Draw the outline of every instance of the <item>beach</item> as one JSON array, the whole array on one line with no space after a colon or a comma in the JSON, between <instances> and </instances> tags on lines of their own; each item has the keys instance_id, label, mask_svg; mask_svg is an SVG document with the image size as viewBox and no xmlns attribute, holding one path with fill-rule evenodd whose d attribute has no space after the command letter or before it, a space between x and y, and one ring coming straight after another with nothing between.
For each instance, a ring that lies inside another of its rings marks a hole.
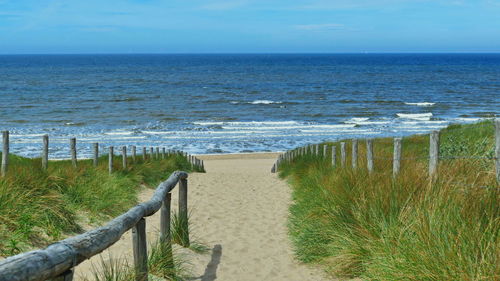
<instances>
[{"instance_id":1,"label":"beach","mask_svg":"<svg viewBox=\"0 0 500 281\"><path fill-rule=\"evenodd\" d=\"M288 208L291 202L291 191L289 186L275 174L269 173L278 153L255 153L253 154L229 154L197 156L205 162L206 173L191 173L188 179L188 202L190 211L191 241L205 245L211 250L201 255L174 245L175 253L188 263L189 280L332 280L325 277L320 269L301 264L294 259L292 245L287 233ZM92 274L92 264L98 265L102 259L116 258L125 259L132 265L131 233L129 230L117 243L101 254L79 265L76 270L77 280ZM147 233L149 243L158 238L159 212L146 220ZM147 201L153 194L153 189L143 189L140 194L140 201ZM177 188L172 193L172 211L177 209Z\"/></svg>"}]
</instances>

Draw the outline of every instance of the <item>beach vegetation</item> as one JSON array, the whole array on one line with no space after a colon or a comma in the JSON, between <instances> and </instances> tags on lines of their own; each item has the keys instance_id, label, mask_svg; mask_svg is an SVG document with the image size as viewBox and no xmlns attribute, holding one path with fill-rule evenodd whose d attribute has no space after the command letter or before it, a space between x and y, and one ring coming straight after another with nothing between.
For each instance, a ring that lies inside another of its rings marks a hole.
<instances>
[{"instance_id":1,"label":"beach vegetation","mask_svg":"<svg viewBox=\"0 0 500 281\"><path fill-rule=\"evenodd\" d=\"M71 235L81 233L86 229L93 228L124 212L137 203L137 196L141 187L154 188L162 181L166 180L173 171L178 170L191 171L200 169L192 167L184 156L175 154L160 160L147 160L137 159L135 164L129 156L127 169L121 169L121 157L115 156L114 161L115 172L108 174L108 156L104 155L99 158L99 163L98 167L93 167L92 160L79 160L76 168L72 167L71 160L55 161L50 161L47 170L42 169L41 158L31 159L13 155L9 156L10 163L7 175L0 180L0 256L6 256L13 255L37 247L44 247L50 243Z\"/></svg>"},{"instance_id":2,"label":"beach vegetation","mask_svg":"<svg viewBox=\"0 0 500 281\"><path fill-rule=\"evenodd\" d=\"M485 121L477 124L461 125L452 125L441 131L440 159L437 177L431 180L428 175L429 135L416 135L403 138L401 172L396 177L392 178L392 162L393 140L389 138L374 139L375 169L371 174L366 169L366 146L360 141L358 167L353 169L350 164L351 148L347 139L347 166L342 168L339 161L334 168L331 164L331 158L313 155L300 156L280 167L280 176L289 180L293 191L293 203L290 208L289 229L298 259L302 262L320 264L331 276L375 280L500 280L500 188L496 181L493 157L494 143L494 125L492 121ZM325 143L329 146L335 145L339 156L339 142Z\"/></svg>"}]
</instances>

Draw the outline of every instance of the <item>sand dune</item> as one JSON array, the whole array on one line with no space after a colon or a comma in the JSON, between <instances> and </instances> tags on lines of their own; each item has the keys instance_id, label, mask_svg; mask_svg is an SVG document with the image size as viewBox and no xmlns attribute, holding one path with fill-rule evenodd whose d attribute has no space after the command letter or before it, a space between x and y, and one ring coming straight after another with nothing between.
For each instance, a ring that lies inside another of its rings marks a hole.
<instances>
[{"instance_id":1,"label":"sand dune","mask_svg":"<svg viewBox=\"0 0 500 281\"><path fill-rule=\"evenodd\" d=\"M206 174L191 174L189 178L189 207L191 211L192 239L207 245L211 249L209 254L197 254L185 249L180 250L184 257L190 264L192 276L189 280L314 280L326 280L321 271L301 264L294 260L286 225L289 205L291 201L289 187L275 175L270 173L270 168L277 154L238 154L236 155L205 156L199 157L205 160ZM110 255L115 258L120 257L132 261L131 234L127 233L123 238L102 255L105 260ZM159 216L155 215L147 219L147 229L149 240L156 239L158 232ZM95 257L77 267L77 274L81 276L88 274L91 268L90 263L99 261L100 257ZM153 190L143 190L139 199L144 201L151 197ZM173 208L177 209L177 194L176 189L173 193Z\"/></svg>"}]
</instances>

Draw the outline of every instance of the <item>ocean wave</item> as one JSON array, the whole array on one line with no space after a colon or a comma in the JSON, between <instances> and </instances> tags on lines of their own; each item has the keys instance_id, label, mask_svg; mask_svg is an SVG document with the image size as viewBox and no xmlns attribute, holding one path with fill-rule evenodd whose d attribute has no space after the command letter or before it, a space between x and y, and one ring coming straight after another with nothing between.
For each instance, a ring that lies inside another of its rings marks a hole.
<instances>
[{"instance_id":1,"label":"ocean wave","mask_svg":"<svg viewBox=\"0 0 500 281\"><path fill-rule=\"evenodd\" d=\"M111 136L118 135L131 135L135 133L131 131L117 131L115 132L106 132L103 134L108 135L113 135Z\"/></svg>"},{"instance_id":2,"label":"ocean wave","mask_svg":"<svg viewBox=\"0 0 500 281\"><path fill-rule=\"evenodd\" d=\"M486 118L472 117L458 117L460 118L455 118L454 121L463 122L477 122Z\"/></svg>"},{"instance_id":3,"label":"ocean wave","mask_svg":"<svg viewBox=\"0 0 500 281\"><path fill-rule=\"evenodd\" d=\"M243 121L232 121L228 122L214 121L216 122L208 121L196 121L191 124L204 126L219 125L254 125L252 126L259 125L285 125L300 124L299 122L295 121Z\"/></svg>"},{"instance_id":4,"label":"ocean wave","mask_svg":"<svg viewBox=\"0 0 500 281\"><path fill-rule=\"evenodd\" d=\"M20 138L24 137L28 138L35 137L41 137L45 135L46 134L11 134L8 136L16 138L18 137Z\"/></svg>"},{"instance_id":5,"label":"ocean wave","mask_svg":"<svg viewBox=\"0 0 500 281\"><path fill-rule=\"evenodd\" d=\"M158 135L173 134L177 132L172 131L142 131L142 133L147 134L154 135Z\"/></svg>"},{"instance_id":6,"label":"ocean wave","mask_svg":"<svg viewBox=\"0 0 500 281\"><path fill-rule=\"evenodd\" d=\"M413 114L397 113L396 115L400 118L417 120L426 121L430 120L430 118L434 115L431 113L421 113Z\"/></svg>"},{"instance_id":7,"label":"ocean wave","mask_svg":"<svg viewBox=\"0 0 500 281\"><path fill-rule=\"evenodd\" d=\"M346 121L343 122L346 123L353 123L355 124L359 122L364 122L369 120L370 118L359 117L356 117L352 118Z\"/></svg>"},{"instance_id":8,"label":"ocean wave","mask_svg":"<svg viewBox=\"0 0 500 281\"><path fill-rule=\"evenodd\" d=\"M435 103L429 102L416 102L418 103L405 102L406 105L411 105L425 107L430 107L435 105Z\"/></svg>"},{"instance_id":9,"label":"ocean wave","mask_svg":"<svg viewBox=\"0 0 500 281\"><path fill-rule=\"evenodd\" d=\"M263 100L256 100L248 103L252 104L256 104L254 105L261 104L280 104L283 102L279 101Z\"/></svg>"},{"instance_id":10,"label":"ocean wave","mask_svg":"<svg viewBox=\"0 0 500 281\"><path fill-rule=\"evenodd\" d=\"M355 124L343 124L321 125L304 125L296 124L298 125L288 126L264 126L254 127L244 126L246 127L240 126L241 127L233 126L222 126L222 129L229 130L281 130L302 129L315 128L332 129L349 128L353 128L357 125Z\"/></svg>"}]
</instances>

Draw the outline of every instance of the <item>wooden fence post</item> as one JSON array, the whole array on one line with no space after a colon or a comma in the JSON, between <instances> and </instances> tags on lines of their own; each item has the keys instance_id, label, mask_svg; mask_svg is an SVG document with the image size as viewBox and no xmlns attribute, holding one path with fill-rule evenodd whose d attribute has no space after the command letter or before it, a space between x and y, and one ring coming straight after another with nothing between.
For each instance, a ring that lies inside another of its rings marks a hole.
<instances>
[{"instance_id":1,"label":"wooden fence post","mask_svg":"<svg viewBox=\"0 0 500 281\"><path fill-rule=\"evenodd\" d=\"M159 160L160 158L160 148L158 147L156 147L156 160Z\"/></svg>"},{"instance_id":2,"label":"wooden fence post","mask_svg":"<svg viewBox=\"0 0 500 281\"><path fill-rule=\"evenodd\" d=\"M112 146L109 147L108 164L109 174L112 174L113 170L113 161L114 151L114 147Z\"/></svg>"},{"instance_id":3,"label":"wooden fence post","mask_svg":"<svg viewBox=\"0 0 500 281\"><path fill-rule=\"evenodd\" d=\"M2 132L3 138L3 143L2 158L1 175L2 177L6 176L8 170L9 162L9 131L4 131Z\"/></svg>"},{"instance_id":4,"label":"wooden fence post","mask_svg":"<svg viewBox=\"0 0 500 281\"><path fill-rule=\"evenodd\" d=\"M352 167L353 169L357 168L358 160L358 141L357 139L353 139L352 142Z\"/></svg>"},{"instance_id":5,"label":"wooden fence post","mask_svg":"<svg viewBox=\"0 0 500 281\"><path fill-rule=\"evenodd\" d=\"M142 147L142 153L143 161L146 161L147 159L147 151L146 147Z\"/></svg>"},{"instance_id":6,"label":"wooden fence post","mask_svg":"<svg viewBox=\"0 0 500 281\"><path fill-rule=\"evenodd\" d=\"M136 153L137 154L136 150L136 146L134 145L131 147L132 151L132 159L133 163L136 163L136 155L137 157Z\"/></svg>"},{"instance_id":7,"label":"wooden fence post","mask_svg":"<svg viewBox=\"0 0 500 281\"><path fill-rule=\"evenodd\" d=\"M179 210L178 212L179 220L180 227L183 232L182 235L183 240L182 243L184 247L189 247L190 243L189 239L188 208L188 190L187 179L180 179L179 182L178 206Z\"/></svg>"},{"instance_id":8,"label":"wooden fence post","mask_svg":"<svg viewBox=\"0 0 500 281\"><path fill-rule=\"evenodd\" d=\"M319 156L319 144L316 144L315 147L315 155Z\"/></svg>"},{"instance_id":9,"label":"wooden fence post","mask_svg":"<svg viewBox=\"0 0 500 281\"><path fill-rule=\"evenodd\" d=\"M127 169L127 148L126 146L122 146L122 165L123 169Z\"/></svg>"},{"instance_id":10,"label":"wooden fence post","mask_svg":"<svg viewBox=\"0 0 500 281\"><path fill-rule=\"evenodd\" d=\"M172 244L171 237L171 232L170 228L171 222L171 194L169 191L164 199L162 204L160 216L160 243L163 243L162 247L166 247L166 251L168 266L169 268L173 268L174 264L173 263Z\"/></svg>"},{"instance_id":11,"label":"wooden fence post","mask_svg":"<svg viewBox=\"0 0 500 281\"><path fill-rule=\"evenodd\" d=\"M374 169L373 150L373 141L372 139L368 139L366 140L367 152L367 168L369 173L372 173Z\"/></svg>"},{"instance_id":12,"label":"wooden fence post","mask_svg":"<svg viewBox=\"0 0 500 281\"><path fill-rule=\"evenodd\" d=\"M42 168L45 170L49 169L48 168L48 163L49 145L49 137L46 133L44 136L43 134L43 142L42 161Z\"/></svg>"},{"instance_id":13,"label":"wooden fence post","mask_svg":"<svg viewBox=\"0 0 500 281\"><path fill-rule=\"evenodd\" d=\"M148 261L146 237L146 222L144 218L141 218L138 222L132 229L133 246L133 250L135 269L135 281L148 281L148 267L147 263Z\"/></svg>"},{"instance_id":14,"label":"wooden fence post","mask_svg":"<svg viewBox=\"0 0 500 281\"><path fill-rule=\"evenodd\" d=\"M327 150L328 146L327 145L323 145L323 156L326 160L327 156Z\"/></svg>"},{"instance_id":15,"label":"wooden fence post","mask_svg":"<svg viewBox=\"0 0 500 281\"><path fill-rule=\"evenodd\" d=\"M496 169L496 175L497 181L500 185L500 119L496 119L495 122L495 133L496 143L495 147Z\"/></svg>"},{"instance_id":16,"label":"wooden fence post","mask_svg":"<svg viewBox=\"0 0 500 281\"><path fill-rule=\"evenodd\" d=\"M394 143L393 162L393 177L395 177L399 174L401 165L401 147L402 139L400 138L394 138Z\"/></svg>"},{"instance_id":17,"label":"wooden fence post","mask_svg":"<svg viewBox=\"0 0 500 281\"><path fill-rule=\"evenodd\" d=\"M154 148L152 147L150 147L150 152L149 150L150 154L150 160L153 160L154 158Z\"/></svg>"},{"instance_id":18,"label":"wooden fence post","mask_svg":"<svg viewBox=\"0 0 500 281\"><path fill-rule=\"evenodd\" d=\"M438 166L439 152L439 131L433 131L430 135L429 159L429 175L430 177L434 177L436 175Z\"/></svg>"},{"instance_id":19,"label":"wooden fence post","mask_svg":"<svg viewBox=\"0 0 500 281\"><path fill-rule=\"evenodd\" d=\"M336 167L336 157L337 159L336 152L336 146L332 146L332 167Z\"/></svg>"},{"instance_id":20,"label":"wooden fence post","mask_svg":"<svg viewBox=\"0 0 500 281\"><path fill-rule=\"evenodd\" d=\"M76 168L77 166L77 160L76 143L76 138L71 138L70 140L70 144L71 158L73 167Z\"/></svg>"},{"instance_id":21,"label":"wooden fence post","mask_svg":"<svg viewBox=\"0 0 500 281\"><path fill-rule=\"evenodd\" d=\"M166 148L164 147L162 147L162 159L166 159L167 158L166 153Z\"/></svg>"},{"instance_id":22,"label":"wooden fence post","mask_svg":"<svg viewBox=\"0 0 500 281\"><path fill-rule=\"evenodd\" d=\"M99 150L99 145L98 143L94 143L93 146L93 166L96 167L98 166Z\"/></svg>"},{"instance_id":23,"label":"wooden fence post","mask_svg":"<svg viewBox=\"0 0 500 281\"><path fill-rule=\"evenodd\" d=\"M345 142L341 142L340 144L341 154L341 166L344 167L346 166L346 144Z\"/></svg>"}]
</instances>

